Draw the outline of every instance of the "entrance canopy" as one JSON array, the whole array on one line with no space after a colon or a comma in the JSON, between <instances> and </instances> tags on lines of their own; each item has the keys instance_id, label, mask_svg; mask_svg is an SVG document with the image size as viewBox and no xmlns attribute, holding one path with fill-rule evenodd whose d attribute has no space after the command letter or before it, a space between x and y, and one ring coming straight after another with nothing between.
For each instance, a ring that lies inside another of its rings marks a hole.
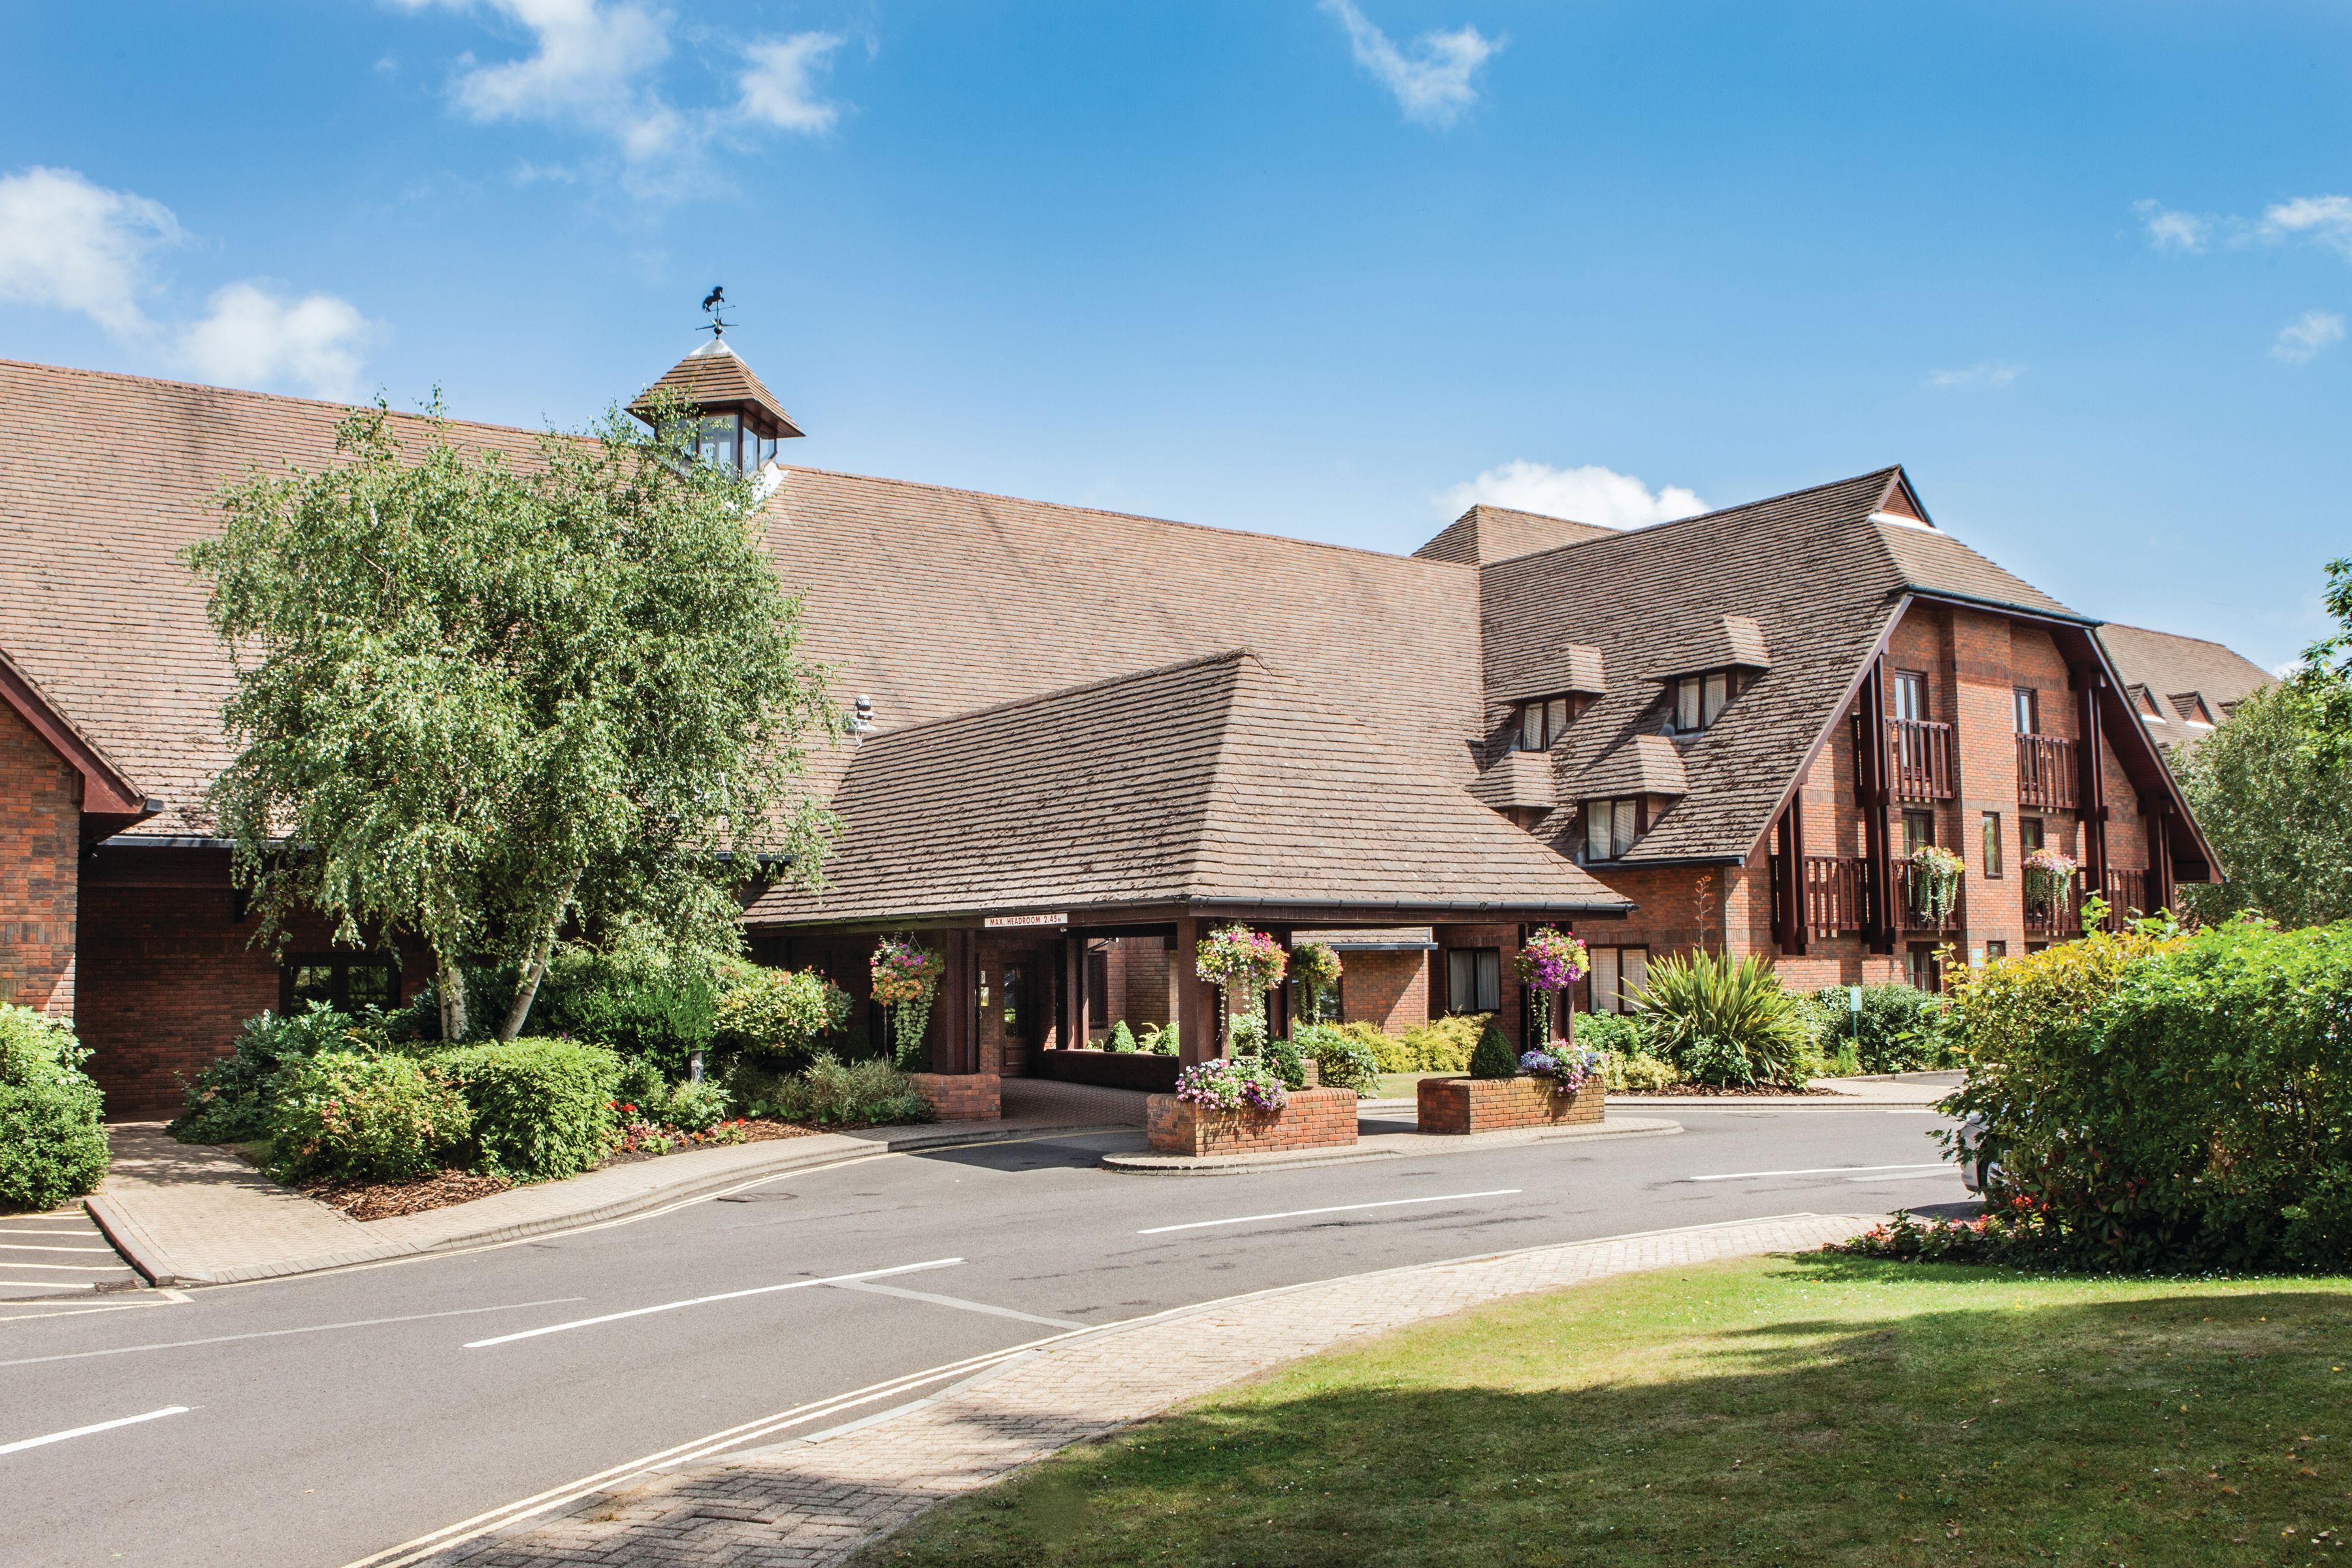
<instances>
[{"instance_id":1,"label":"entrance canopy","mask_svg":"<svg viewBox=\"0 0 2352 1568\"><path fill-rule=\"evenodd\" d=\"M1369 728L1327 710L1247 650L1235 650L866 738L832 803L846 826L828 859L822 890L771 889L745 915L748 925L771 930L977 926L1030 914L1042 925L1097 928L1224 916L1268 924L1336 926L1622 917L1632 903L1452 784L1401 764Z\"/></svg>"}]
</instances>

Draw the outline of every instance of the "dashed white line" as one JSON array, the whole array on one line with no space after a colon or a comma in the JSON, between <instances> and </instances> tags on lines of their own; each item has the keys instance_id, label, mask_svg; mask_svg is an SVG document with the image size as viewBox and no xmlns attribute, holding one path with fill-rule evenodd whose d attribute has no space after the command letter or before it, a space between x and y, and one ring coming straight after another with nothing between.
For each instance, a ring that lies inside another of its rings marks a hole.
<instances>
[{"instance_id":1,"label":"dashed white line","mask_svg":"<svg viewBox=\"0 0 2352 1568\"><path fill-rule=\"evenodd\" d=\"M173 1405L138 1415L89 1425L38 1436L0 1445L0 1457L55 1443L186 1413L192 1407Z\"/></svg>"},{"instance_id":2,"label":"dashed white line","mask_svg":"<svg viewBox=\"0 0 2352 1568\"><path fill-rule=\"evenodd\" d=\"M487 1348L529 1339L646 1315L790 1290L844 1283L959 1265L965 1261L959 1257L828 1277L798 1280L668 1302L551 1325L467 1343L465 1349Z\"/></svg>"},{"instance_id":3,"label":"dashed white line","mask_svg":"<svg viewBox=\"0 0 2352 1568\"><path fill-rule=\"evenodd\" d=\"M1450 1202L1496 1195L1516 1195L1523 1189L1496 1189L1460 1194L1424 1196L1340 1205L1331 1205L1298 1210L1184 1223L1139 1230L1135 1234L1146 1236L1188 1230L1345 1212Z\"/></svg>"}]
</instances>

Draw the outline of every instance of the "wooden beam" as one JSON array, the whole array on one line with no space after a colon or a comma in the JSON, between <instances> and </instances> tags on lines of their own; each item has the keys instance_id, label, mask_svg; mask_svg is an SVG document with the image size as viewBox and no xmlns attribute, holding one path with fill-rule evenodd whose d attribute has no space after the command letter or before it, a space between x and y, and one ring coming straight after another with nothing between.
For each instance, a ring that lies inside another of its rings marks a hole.
<instances>
[{"instance_id":1,"label":"wooden beam","mask_svg":"<svg viewBox=\"0 0 2352 1568\"><path fill-rule=\"evenodd\" d=\"M1170 963L1173 975L1181 1063L1191 1065L1224 1055L1224 1045L1218 1036L1216 997L1213 989L1198 976L1197 948L1206 922L1188 915L1176 921Z\"/></svg>"},{"instance_id":2,"label":"wooden beam","mask_svg":"<svg viewBox=\"0 0 2352 1568\"><path fill-rule=\"evenodd\" d=\"M1884 655L1874 659L1857 699L1863 719L1856 773L1864 799L1866 900L1865 940L1871 951L1888 955L1895 951L1898 931L1892 858Z\"/></svg>"}]
</instances>

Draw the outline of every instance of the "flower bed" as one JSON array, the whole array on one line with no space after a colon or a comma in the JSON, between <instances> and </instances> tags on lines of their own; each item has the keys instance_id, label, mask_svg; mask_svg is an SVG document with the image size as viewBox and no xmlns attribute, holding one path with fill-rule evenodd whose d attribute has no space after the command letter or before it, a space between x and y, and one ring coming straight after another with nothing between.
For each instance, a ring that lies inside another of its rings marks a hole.
<instances>
[{"instance_id":1,"label":"flower bed","mask_svg":"<svg viewBox=\"0 0 2352 1568\"><path fill-rule=\"evenodd\" d=\"M1606 1082L1602 1073L1587 1074L1571 1093L1558 1093L1553 1079L1525 1074L1507 1079L1424 1078L1417 1085L1417 1121L1422 1133L1467 1134L1602 1121Z\"/></svg>"},{"instance_id":2,"label":"flower bed","mask_svg":"<svg viewBox=\"0 0 2352 1568\"><path fill-rule=\"evenodd\" d=\"M1200 1156L1352 1145L1357 1142L1357 1095L1350 1089L1318 1089L1288 1091L1279 1108L1224 1110L1170 1094L1154 1094L1147 1101L1148 1141L1150 1152Z\"/></svg>"}]
</instances>

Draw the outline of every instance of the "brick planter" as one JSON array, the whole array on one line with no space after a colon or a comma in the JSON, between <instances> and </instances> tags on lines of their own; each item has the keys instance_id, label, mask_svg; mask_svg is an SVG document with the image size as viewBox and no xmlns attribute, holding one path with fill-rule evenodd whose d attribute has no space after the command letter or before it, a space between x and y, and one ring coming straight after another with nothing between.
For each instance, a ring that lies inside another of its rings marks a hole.
<instances>
[{"instance_id":1,"label":"brick planter","mask_svg":"<svg viewBox=\"0 0 2352 1568\"><path fill-rule=\"evenodd\" d=\"M936 1119L942 1121L994 1121L1001 1118L1001 1077L995 1073L950 1074L913 1073L907 1076L931 1106Z\"/></svg>"},{"instance_id":2,"label":"brick planter","mask_svg":"<svg viewBox=\"0 0 2352 1568\"><path fill-rule=\"evenodd\" d=\"M1244 1153L1351 1145L1357 1142L1357 1096L1353 1090L1319 1089L1292 1091L1283 1110L1209 1111L1170 1094L1154 1094L1147 1101L1149 1147L1152 1152L1193 1155Z\"/></svg>"},{"instance_id":3,"label":"brick planter","mask_svg":"<svg viewBox=\"0 0 2352 1568\"><path fill-rule=\"evenodd\" d=\"M1556 1094L1551 1079L1528 1076L1486 1080L1458 1077L1421 1079L1417 1088L1417 1124L1422 1133L1466 1134L1601 1121L1606 1084L1599 1074L1589 1079L1572 1097Z\"/></svg>"}]
</instances>

